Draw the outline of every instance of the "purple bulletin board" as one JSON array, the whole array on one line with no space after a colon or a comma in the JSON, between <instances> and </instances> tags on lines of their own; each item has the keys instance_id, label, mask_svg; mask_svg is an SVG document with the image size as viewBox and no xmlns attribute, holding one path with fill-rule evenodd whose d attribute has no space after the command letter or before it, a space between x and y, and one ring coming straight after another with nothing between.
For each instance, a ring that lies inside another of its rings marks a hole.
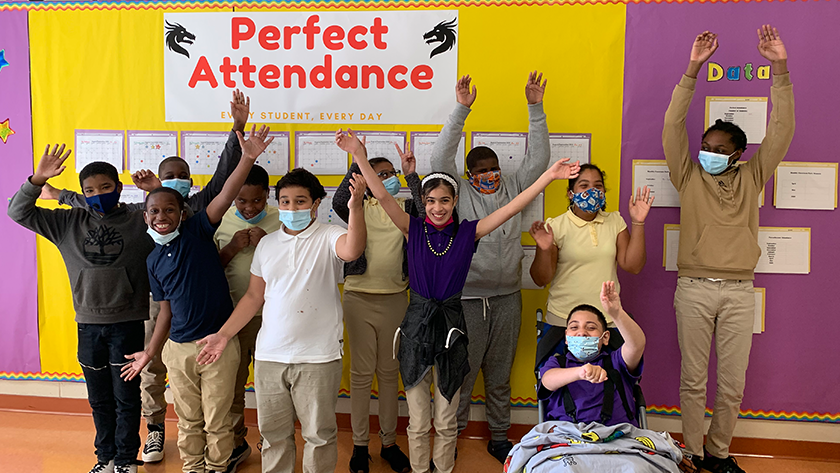
<instances>
[{"instance_id":1,"label":"purple bulletin board","mask_svg":"<svg viewBox=\"0 0 840 473\"><path fill-rule=\"evenodd\" d=\"M3 214L0 218L0 260L6 270L0 272L0 301L4 301L1 313L4 327L0 332L0 372L23 373L40 371L38 332L37 287L35 241L35 234L18 225L6 216L8 201L26 179L33 173L29 70L27 11L2 11L0 15L0 48L3 52L0 62L0 130L6 127L1 124L8 119L8 125L15 133L6 135L6 142L0 141L0 158L3 170L0 174L0 190L4 203Z\"/></svg>"},{"instance_id":2,"label":"purple bulletin board","mask_svg":"<svg viewBox=\"0 0 840 473\"><path fill-rule=\"evenodd\" d=\"M627 216L627 195L631 194L632 159L664 159L661 143L663 119L673 89L687 66L689 51L695 36L707 29L719 33L720 47L711 60L725 68L741 66L740 81L707 82L707 67L702 68L687 122L692 154L696 156L704 129L705 96L769 96L772 80L746 80L743 69L747 62L756 67L769 63L758 54L756 29L764 22L777 26L787 49L796 105L796 134L785 161L837 161L836 139L840 98L835 85L840 69L836 44L825 40L825 32L834 30L840 22L840 3L832 2L796 2L701 4L627 4L626 50L622 145L621 211ZM796 413L822 414L821 420L831 422L840 418L840 364L836 363L840 326L836 301L837 283L836 268L840 258L836 236L840 233L840 214L836 211L775 210L769 197L760 211L760 226L808 227L812 228L810 275L756 274L755 286L766 288L765 333L754 335L742 411L765 411L756 417L807 420ZM677 275L662 268L663 224L679 224L679 209L655 207L651 212L646 224L647 264L640 276L621 273L623 305L637 317L646 333L648 339L643 384L648 405L668 408L679 407L680 357L673 304ZM716 363L712 354L707 406L711 408L714 396ZM749 145L744 159L749 158L758 145ZM773 188L772 178L764 191L771 197Z\"/></svg>"}]
</instances>

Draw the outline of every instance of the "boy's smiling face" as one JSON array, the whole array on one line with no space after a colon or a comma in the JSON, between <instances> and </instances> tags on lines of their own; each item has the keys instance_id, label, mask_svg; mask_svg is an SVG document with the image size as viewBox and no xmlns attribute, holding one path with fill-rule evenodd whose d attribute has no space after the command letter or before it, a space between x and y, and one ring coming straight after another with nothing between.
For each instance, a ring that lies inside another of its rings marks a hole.
<instances>
[{"instance_id":1,"label":"boy's smiling face","mask_svg":"<svg viewBox=\"0 0 840 473\"><path fill-rule=\"evenodd\" d=\"M243 185L234 201L236 208L245 219L250 219L255 217L261 213L265 208L269 195L269 191L258 185Z\"/></svg>"},{"instance_id":2,"label":"boy's smiling face","mask_svg":"<svg viewBox=\"0 0 840 473\"><path fill-rule=\"evenodd\" d=\"M185 215L180 207L176 198L168 193L164 192L160 192L150 196L147 200L144 217L147 224L160 235L166 235L176 230L180 222L184 219Z\"/></svg>"},{"instance_id":3,"label":"boy's smiling face","mask_svg":"<svg viewBox=\"0 0 840 473\"><path fill-rule=\"evenodd\" d=\"M192 182L189 167L185 160L180 159L172 160L163 164L159 170L159 180L181 179L190 180L192 186Z\"/></svg>"}]
</instances>

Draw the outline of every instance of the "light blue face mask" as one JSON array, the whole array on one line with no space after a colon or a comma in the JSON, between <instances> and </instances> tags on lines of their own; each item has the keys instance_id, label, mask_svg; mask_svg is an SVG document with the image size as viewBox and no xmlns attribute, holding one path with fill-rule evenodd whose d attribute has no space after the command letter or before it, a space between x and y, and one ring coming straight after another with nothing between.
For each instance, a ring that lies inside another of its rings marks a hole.
<instances>
[{"instance_id":1,"label":"light blue face mask","mask_svg":"<svg viewBox=\"0 0 840 473\"><path fill-rule=\"evenodd\" d=\"M700 150L698 157L699 161L703 169L711 175L717 175L725 171L729 166L729 160L735 153L734 151L731 155L726 155Z\"/></svg>"},{"instance_id":2,"label":"light blue face mask","mask_svg":"<svg viewBox=\"0 0 840 473\"><path fill-rule=\"evenodd\" d=\"M567 343L569 352L577 359L582 362L587 362L592 360L597 357L600 352L600 344L599 344L601 337L575 336L566 336Z\"/></svg>"},{"instance_id":3,"label":"light blue face mask","mask_svg":"<svg viewBox=\"0 0 840 473\"><path fill-rule=\"evenodd\" d=\"M389 194L393 196L397 195L400 189L401 185L398 176L392 176L382 181L382 182Z\"/></svg>"},{"instance_id":4,"label":"light blue face mask","mask_svg":"<svg viewBox=\"0 0 840 473\"><path fill-rule=\"evenodd\" d=\"M191 187L189 179L169 179L161 181L161 186L171 188L179 192L185 199L188 198Z\"/></svg>"},{"instance_id":5,"label":"light blue face mask","mask_svg":"<svg viewBox=\"0 0 840 473\"><path fill-rule=\"evenodd\" d=\"M247 219L236 209L235 215L242 220L250 224L256 224L262 220L268 213L265 207L259 214L254 217Z\"/></svg>"},{"instance_id":6,"label":"light blue face mask","mask_svg":"<svg viewBox=\"0 0 840 473\"><path fill-rule=\"evenodd\" d=\"M279 210L279 220L289 229L293 231L302 231L312 222L311 209L304 209L295 211L289 210Z\"/></svg>"},{"instance_id":7,"label":"light blue face mask","mask_svg":"<svg viewBox=\"0 0 840 473\"><path fill-rule=\"evenodd\" d=\"M149 234L156 244L163 246L171 242L180 235L179 230L180 225L183 220L179 220L178 225L175 230L165 235L160 234L150 226L147 227L147 233ZM182 213L183 216L183 210Z\"/></svg>"},{"instance_id":8,"label":"light blue face mask","mask_svg":"<svg viewBox=\"0 0 840 473\"><path fill-rule=\"evenodd\" d=\"M579 193L573 194L572 202L582 211L588 213L596 213L603 208L605 201L605 193L594 187Z\"/></svg>"}]
</instances>

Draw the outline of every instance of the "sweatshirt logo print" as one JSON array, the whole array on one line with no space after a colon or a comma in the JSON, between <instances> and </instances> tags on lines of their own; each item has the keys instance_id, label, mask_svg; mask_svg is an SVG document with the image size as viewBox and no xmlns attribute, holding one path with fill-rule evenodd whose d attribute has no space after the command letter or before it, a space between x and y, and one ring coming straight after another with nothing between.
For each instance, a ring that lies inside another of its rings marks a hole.
<instances>
[{"instance_id":1,"label":"sweatshirt logo print","mask_svg":"<svg viewBox=\"0 0 840 473\"><path fill-rule=\"evenodd\" d=\"M88 231L83 243L83 253L85 258L91 263L95 265L108 265L114 263L121 254L124 247L124 241L122 235L114 228L103 224L98 227Z\"/></svg>"}]
</instances>

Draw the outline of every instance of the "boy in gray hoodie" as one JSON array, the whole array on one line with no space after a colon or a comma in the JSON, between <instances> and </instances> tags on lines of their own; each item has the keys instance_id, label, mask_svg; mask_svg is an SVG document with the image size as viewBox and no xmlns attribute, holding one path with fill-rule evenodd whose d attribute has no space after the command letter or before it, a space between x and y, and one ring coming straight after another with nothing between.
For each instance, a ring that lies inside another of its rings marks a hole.
<instances>
[{"instance_id":1,"label":"boy in gray hoodie","mask_svg":"<svg viewBox=\"0 0 840 473\"><path fill-rule=\"evenodd\" d=\"M21 187L9 203L8 214L14 221L53 242L63 257L69 277L78 327L78 359L84 375L96 431L95 442L97 462L90 473L133 473L137 471L136 459L140 448L140 380L125 382L120 379L120 369L129 362L124 356L142 350L144 341L144 322L149 316L149 285L145 261L154 244L147 234L142 211L131 211L118 201L122 187L116 169L108 163L92 162L82 169L79 177L88 208L50 210L35 206L45 182L62 173L71 151L57 145L51 151L48 146L35 172Z\"/></svg>"},{"instance_id":2,"label":"boy in gray hoodie","mask_svg":"<svg viewBox=\"0 0 840 473\"><path fill-rule=\"evenodd\" d=\"M479 370L483 371L486 397L486 413L491 433L487 451L503 463L512 445L506 438L510 424L510 375L518 341L521 317L521 260L524 254L521 245L521 216L517 215L482 239L473 258L462 299L469 339L469 363L471 370L462 385L458 413L459 432L466 428L469 418L471 395ZM533 184L548 167L550 150L547 122L542 103L546 82L535 70L529 76L525 91L529 110L529 144L522 166L512 175L502 175L496 153L488 147L476 147L467 154L468 179L459 186L457 209L459 219L479 220L507 204L523 190ZM431 160L432 169L457 175L455 156L466 118L476 97L475 85L470 91L471 77L463 76L456 85L457 105L444 127L433 149Z\"/></svg>"}]
</instances>

